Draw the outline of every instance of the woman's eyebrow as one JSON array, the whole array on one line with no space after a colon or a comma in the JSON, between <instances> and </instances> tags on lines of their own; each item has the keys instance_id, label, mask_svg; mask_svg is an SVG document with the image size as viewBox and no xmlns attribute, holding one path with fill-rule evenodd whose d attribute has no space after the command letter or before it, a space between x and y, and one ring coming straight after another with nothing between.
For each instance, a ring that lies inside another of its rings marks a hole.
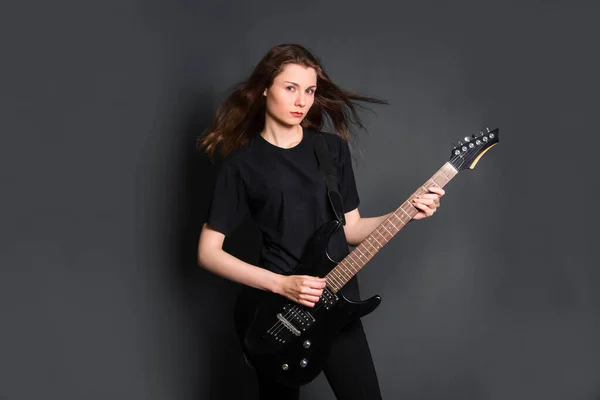
<instances>
[{"instance_id":1,"label":"woman's eyebrow","mask_svg":"<svg viewBox=\"0 0 600 400\"><path fill-rule=\"evenodd\" d=\"M285 81L283 82L289 83L297 87L300 87L300 85L294 82L290 81ZM313 88L317 86L315 85L311 85L313 86L309 86L309 88Z\"/></svg>"}]
</instances>

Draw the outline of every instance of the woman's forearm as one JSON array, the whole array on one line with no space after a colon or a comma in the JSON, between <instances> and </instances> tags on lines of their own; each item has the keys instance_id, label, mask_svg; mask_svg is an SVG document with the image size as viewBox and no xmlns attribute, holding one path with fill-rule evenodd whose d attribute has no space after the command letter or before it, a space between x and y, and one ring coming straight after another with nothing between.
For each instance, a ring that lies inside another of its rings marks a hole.
<instances>
[{"instance_id":1,"label":"woman's forearm","mask_svg":"<svg viewBox=\"0 0 600 400\"><path fill-rule=\"evenodd\" d=\"M280 280L283 276L270 271L245 262L233 256L221 249L211 249L209 250L199 251L198 258L198 262L200 266L213 273L224 278L255 288L273 292L277 292L280 285Z\"/></svg>"},{"instance_id":2,"label":"woman's forearm","mask_svg":"<svg viewBox=\"0 0 600 400\"><path fill-rule=\"evenodd\" d=\"M363 218L362 217L351 226L345 226L344 229L347 241L349 245L355 246L359 244L364 240L384 221L391 215L391 213L377 217Z\"/></svg>"}]
</instances>

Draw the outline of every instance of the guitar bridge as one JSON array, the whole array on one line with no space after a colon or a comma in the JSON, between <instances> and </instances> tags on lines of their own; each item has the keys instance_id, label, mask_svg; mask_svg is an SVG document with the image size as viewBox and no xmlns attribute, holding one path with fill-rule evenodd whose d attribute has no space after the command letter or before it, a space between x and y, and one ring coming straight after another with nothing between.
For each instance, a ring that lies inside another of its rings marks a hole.
<instances>
[{"instance_id":1,"label":"guitar bridge","mask_svg":"<svg viewBox=\"0 0 600 400\"><path fill-rule=\"evenodd\" d=\"M286 330L272 329L267 332L274 337L278 341L282 343L286 343L290 333L295 336L299 336L317 320L306 310L299 306L288 302L282 308L282 312L275 314L279 322Z\"/></svg>"},{"instance_id":2,"label":"guitar bridge","mask_svg":"<svg viewBox=\"0 0 600 400\"><path fill-rule=\"evenodd\" d=\"M278 312L277 317L282 324L293 334L296 336L300 336L301 332L293 326L293 324L285 318L283 316L280 312L279 314Z\"/></svg>"}]
</instances>

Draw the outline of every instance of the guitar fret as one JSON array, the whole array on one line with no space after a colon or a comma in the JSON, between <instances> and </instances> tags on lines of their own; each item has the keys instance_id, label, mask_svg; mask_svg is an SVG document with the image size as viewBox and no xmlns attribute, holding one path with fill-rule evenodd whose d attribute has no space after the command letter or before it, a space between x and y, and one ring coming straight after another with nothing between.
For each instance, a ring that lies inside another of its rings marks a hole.
<instances>
[{"instance_id":1,"label":"guitar fret","mask_svg":"<svg viewBox=\"0 0 600 400\"><path fill-rule=\"evenodd\" d=\"M391 234L392 233L388 231L390 230L386 230L388 229L384 227L386 226L382 225L383 228L389 233L390 233L390 235L394 236Z\"/></svg>"},{"instance_id":2,"label":"guitar fret","mask_svg":"<svg viewBox=\"0 0 600 400\"><path fill-rule=\"evenodd\" d=\"M380 245L381 247L385 246L383 245L388 242L387 238L379 231L380 227L377 227L373 232L371 236L373 236L373 239L377 241ZM376 239L374 235L376 233L383 239L385 243L382 244L378 239Z\"/></svg>"},{"instance_id":3,"label":"guitar fret","mask_svg":"<svg viewBox=\"0 0 600 400\"><path fill-rule=\"evenodd\" d=\"M386 223L389 223L388 227L391 229L392 229L392 225L396 232L396 233L400 230L391 220L389 217L381 226L382 226ZM390 230L388 229L387 229L388 231ZM381 233L380 234L381 236Z\"/></svg>"},{"instance_id":4,"label":"guitar fret","mask_svg":"<svg viewBox=\"0 0 600 400\"><path fill-rule=\"evenodd\" d=\"M341 289L341 285L340 287L339 284L332 279L327 282L329 282L331 287L335 290L335 292L339 291Z\"/></svg>"},{"instance_id":5,"label":"guitar fret","mask_svg":"<svg viewBox=\"0 0 600 400\"><path fill-rule=\"evenodd\" d=\"M342 269L349 278L350 278L357 272L344 263L339 263L342 265Z\"/></svg>"},{"instance_id":6,"label":"guitar fret","mask_svg":"<svg viewBox=\"0 0 600 400\"><path fill-rule=\"evenodd\" d=\"M339 291L342 288L340 288L331 280L327 279L327 282L330 288L335 292ZM328 275L329 277L329 274Z\"/></svg>"},{"instance_id":7,"label":"guitar fret","mask_svg":"<svg viewBox=\"0 0 600 400\"><path fill-rule=\"evenodd\" d=\"M392 213L394 217L395 217L401 222L403 226L407 224L397 215L396 214L394 211L393 213ZM396 227L399 231L401 229L399 229ZM394 225L395 227L395 224Z\"/></svg>"},{"instance_id":8,"label":"guitar fret","mask_svg":"<svg viewBox=\"0 0 600 400\"><path fill-rule=\"evenodd\" d=\"M380 233L380 235L384 237L386 241L386 243L390 241L395 235L396 233L400 231L400 229L396 229L396 231L394 232L389 230L384 227L381 228L383 228Z\"/></svg>"},{"instance_id":9,"label":"guitar fret","mask_svg":"<svg viewBox=\"0 0 600 400\"><path fill-rule=\"evenodd\" d=\"M342 282L338 280L340 279L335 275L335 270L333 270L327 275L331 275L332 278L336 285L337 287L339 283L341 283ZM343 287L343 283L342 285L339 285L339 288Z\"/></svg>"},{"instance_id":10,"label":"guitar fret","mask_svg":"<svg viewBox=\"0 0 600 400\"><path fill-rule=\"evenodd\" d=\"M367 254L364 256L368 259L371 259L373 255L373 253L365 246L367 245L364 240L359 246L362 246L362 249L366 250L368 254Z\"/></svg>"},{"instance_id":11,"label":"guitar fret","mask_svg":"<svg viewBox=\"0 0 600 400\"><path fill-rule=\"evenodd\" d=\"M337 275L338 279L341 284L340 283L340 287L342 287L347 283L347 279L346 279L340 275L339 271L338 270Z\"/></svg>"},{"instance_id":12,"label":"guitar fret","mask_svg":"<svg viewBox=\"0 0 600 400\"><path fill-rule=\"evenodd\" d=\"M346 282L345 283L345 279L342 275L340 270L336 268L334 271L335 271L336 279L337 277L338 281L342 283L342 287Z\"/></svg>"},{"instance_id":13,"label":"guitar fret","mask_svg":"<svg viewBox=\"0 0 600 400\"><path fill-rule=\"evenodd\" d=\"M382 247L380 243L375 239L374 239L373 235L371 235L365 240L368 240L372 248L374 248L375 252L376 255L381 248ZM371 242L375 241L378 244L374 244Z\"/></svg>"},{"instance_id":14,"label":"guitar fret","mask_svg":"<svg viewBox=\"0 0 600 400\"><path fill-rule=\"evenodd\" d=\"M359 263L356 261L354 252L351 252L347 257L350 263L357 272L360 271L361 267Z\"/></svg>"},{"instance_id":15,"label":"guitar fret","mask_svg":"<svg viewBox=\"0 0 600 400\"><path fill-rule=\"evenodd\" d=\"M409 219L409 220L413 218L414 214L419 211L413 206L413 205L407 202L404 202L400 208L407 216ZM407 206L410 208L410 211L406 211L403 207L404 207ZM413 216L409 213L413 213L414 212Z\"/></svg>"},{"instance_id":16,"label":"guitar fret","mask_svg":"<svg viewBox=\"0 0 600 400\"><path fill-rule=\"evenodd\" d=\"M399 209L409 218L409 220L413 218L402 208L403 204ZM401 218L401 222L402 221L405 226L406 224Z\"/></svg>"},{"instance_id":17,"label":"guitar fret","mask_svg":"<svg viewBox=\"0 0 600 400\"><path fill-rule=\"evenodd\" d=\"M346 258L347 261L348 259L349 268L356 273L361 270L360 269L356 267L356 263L353 264L353 262L351 258Z\"/></svg>"},{"instance_id":18,"label":"guitar fret","mask_svg":"<svg viewBox=\"0 0 600 400\"><path fill-rule=\"evenodd\" d=\"M348 280L352 278L356 272L350 268L344 263L340 263L341 267L341 269L345 275L346 279Z\"/></svg>"},{"instance_id":19,"label":"guitar fret","mask_svg":"<svg viewBox=\"0 0 600 400\"><path fill-rule=\"evenodd\" d=\"M355 264L358 264L355 258L354 257L354 252L351 252L349 255L349 256ZM360 269L360 266L357 268Z\"/></svg>"},{"instance_id":20,"label":"guitar fret","mask_svg":"<svg viewBox=\"0 0 600 400\"><path fill-rule=\"evenodd\" d=\"M338 267L336 268L338 275L341 279L343 281L347 281L348 276L343 269L343 268L338 265Z\"/></svg>"},{"instance_id":21,"label":"guitar fret","mask_svg":"<svg viewBox=\"0 0 600 400\"><path fill-rule=\"evenodd\" d=\"M415 214L419 212L419 211L416 207L411 204L408 205L411 207L411 211L415 211ZM408 216L408 213L407 214Z\"/></svg>"},{"instance_id":22,"label":"guitar fret","mask_svg":"<svg viewBox=\"0 0 600 400\"><path fill-rule=\"evenodd\" d=\"M365 256L364 253L361 252L359 248L357 245L356 250L360 252L358 253L361 253L361 256L364 257ZM360 255L359 258L360 260Z\"/></svg>"},{"instance_id":23,"label":"guitar fret","mask_svg":"<svg viewBox=\"0 0 600 400\"><path fill-rule=\"evenodd\" d=\"M380 247L384 247L383 246L377 239L375 239L373 235L370 235L369 239L374 240L378 243Z\"/></svg>"},{"instance_id":24,"label":"guitar fret","mask_svg":"<svg viewBox=\"0 0 600 400\"><path fill-rule=\"evenodd\" d=\"M376 250L376 248L369 243L368 242L366 239L364 242L363 240L363 248L369 252L369 254L372 254L370 250L367 247L366 249L366 244L369 244L372 248Z\"/></svg>"},{"instance_id":25,"label":"guitar fret","mask_svg":"<svg viewBox=\"0 0 600 400\"><path fill-rule=\"evenodd\" d=\"M356 274L358 272L352 265L345 261L347 260L345 258L342 262L347 265L344 266L349 269L353 274Z\"/></svg>"},{"instance_id":26,"label":"guitar fret","mask_svg":"<svg viewBox=\"0 0 600 400\"><path fill-rule=\"evenodd\" d=\"M386 229L389 233L391 229L393 232L394 228L396 232L392 234L392 236L396 234L395 233L399 232L399 231L398 227L394 224L392 222L390 218L387 218L381 226L385 226L386 223L389 223ZM387 229L388 228L390 229Z\"/></svg>"},{"instance_id":27,"label":"guitar fret","mask_svg":"<svg viewBox=\"0 0 600 400\"><path fill-rule=\"evenodd\" d=\"M379 231L379 228L377 228L375 232L379 234L384 240L385 242L386 245L388 243L391 238L392 237L388 238Z\"/></svg>"},{"instance_id":28,"label":"guitar fret","mask_svg":"<svg viewBox=\"0 0 600 400\"><path fill-rule=\"evenodd\" d=\"M407 225L420 210L411 203L416 197L429 192L428 187L443 187L459 172L448 161L430 178L421 186L403 203L390 216L370 233L369 236L358 245L334 268L326 276L328 286L335 292L341 290L346 283L357 273L403 228ZM399 221L400 225L395 221Z\"/></svg>"}]
</instances>

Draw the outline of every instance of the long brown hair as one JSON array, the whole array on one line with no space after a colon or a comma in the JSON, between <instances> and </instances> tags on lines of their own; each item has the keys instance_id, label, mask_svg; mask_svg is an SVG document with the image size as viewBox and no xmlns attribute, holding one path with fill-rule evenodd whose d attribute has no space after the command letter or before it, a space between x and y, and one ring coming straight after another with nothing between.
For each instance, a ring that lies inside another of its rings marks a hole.
<instances>
[{"instance_id":1,"label":"long brown hair","mask_svg":"<svg viewBox=\"0 0 600 400\"><path fill-rule=\"evenodd\" d=\"M387 102L379 99L363 96L343 90L333 83L321 65L319 60L304 47L296 44L283 44L271 48L257 65L248 79L238 85L230 96L218 107L211 126L200 136L197 145L207 153L212 161L218 148L223 157L233 150L244 145L262 130L265 122L266 102L263 92L272 85L274 78L281 73L287 64L296 64L314 68L317 74L317 86L313 105L301 123L302 127L322 130L327 117L333 127L334 133L349 141L351 132L350 125L364 128L356 108L366 108L356 102L387 104Z\"/></svg>"}]
</instances>

